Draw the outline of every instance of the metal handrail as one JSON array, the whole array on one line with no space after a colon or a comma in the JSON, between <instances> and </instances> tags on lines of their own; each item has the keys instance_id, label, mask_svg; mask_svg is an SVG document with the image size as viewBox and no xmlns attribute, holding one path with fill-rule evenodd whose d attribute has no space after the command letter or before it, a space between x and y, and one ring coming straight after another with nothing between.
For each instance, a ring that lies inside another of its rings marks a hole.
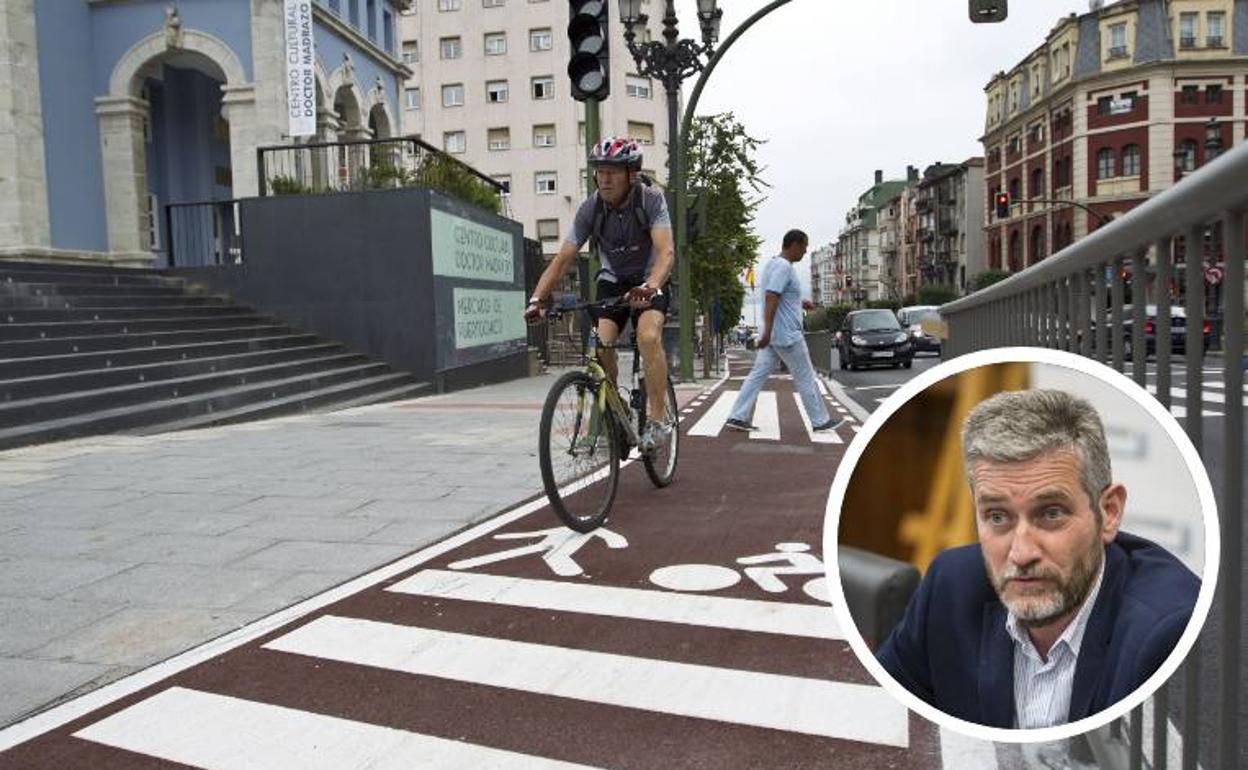
<instances>
[{"instance_id":1,"label":"metal handrail","mask_svg":"<svg viewBox=\"0 0 1248 770\"><path fill-rule=\"evenodd\" d=\"M1156 195L1106 226L1096 230L1057 253L992 286L942 306L942 316L969 310L1045 284L1056 275L1066 275L1089 269L1123 255L1152 245L1159 239L1170 236L1187 224L1217 219L1226 211L1248 207L1248 145L1241 145L1187 176L1177 185Z\"/></svg>"}]
</instances>

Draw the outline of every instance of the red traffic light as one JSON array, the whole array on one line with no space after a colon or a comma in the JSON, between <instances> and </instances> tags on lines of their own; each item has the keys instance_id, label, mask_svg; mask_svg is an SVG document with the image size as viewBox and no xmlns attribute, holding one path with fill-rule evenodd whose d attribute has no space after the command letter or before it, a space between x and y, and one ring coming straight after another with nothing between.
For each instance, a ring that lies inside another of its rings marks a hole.
<instances>
[{"instance_id":1,"label":"red traffic light","mask_svg":"<svg viewBox=\"0 0 1248 770\"><path fill-rule=\"evenodd\" d=\"M996 195L996 217L999 219L1004 219L1009 217L1010 198L1009 194L1005 192L1001 192Z\"/></svg>"}]
</instances>

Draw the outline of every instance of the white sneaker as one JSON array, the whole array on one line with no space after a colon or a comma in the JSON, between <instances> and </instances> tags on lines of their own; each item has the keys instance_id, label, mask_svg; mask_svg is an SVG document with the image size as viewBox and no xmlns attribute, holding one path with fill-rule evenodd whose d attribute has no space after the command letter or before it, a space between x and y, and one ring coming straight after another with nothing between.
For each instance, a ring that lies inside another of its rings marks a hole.
<instances>
[{"instance_id":1,"label":"white sneaker","mask_svg":"<svg viewBox=\"0 0 1248 770\"><path fill-rule=\"evenodd\" d=\"M670 426L654 420L648 420L647 424L640 439L639 448L644 452L652 452L668 439L671 430Z\"/></svg>"}]
</instances>

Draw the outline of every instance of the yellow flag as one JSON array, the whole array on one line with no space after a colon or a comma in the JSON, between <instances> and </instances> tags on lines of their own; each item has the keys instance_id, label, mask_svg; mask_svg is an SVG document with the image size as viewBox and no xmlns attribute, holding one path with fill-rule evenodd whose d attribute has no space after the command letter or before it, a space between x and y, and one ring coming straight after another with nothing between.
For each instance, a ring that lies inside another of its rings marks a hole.
<instances>
[{"instance_id":1,"label":"yellow flag","mask_svg":"<svg viewBox=\"0 0 1248 770\"><path fill-rule=\"evenodd\" d=\"M746 268L744 279L749 286L751 290L755 290L755 275L753 265Z\"/></svg>"}]
</instances>

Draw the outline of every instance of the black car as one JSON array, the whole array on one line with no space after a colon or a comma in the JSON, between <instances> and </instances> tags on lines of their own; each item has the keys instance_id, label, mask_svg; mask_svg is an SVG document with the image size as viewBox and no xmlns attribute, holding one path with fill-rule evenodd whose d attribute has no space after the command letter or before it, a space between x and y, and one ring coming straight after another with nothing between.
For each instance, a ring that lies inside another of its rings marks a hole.
<instances>
[{"instance_id":1,"label":"black car","mask_svg":"<svg viewBox=\"0 0 1248 770\"><path fill-rule=\"evenodd\" d=\"M854 310L846 315L837 334L837 344L841 369L856 369L861 366L881 365L908 368L912 366L914 352L909 331L903 328L892 311L885 309Z\"/></svg>"}]
</instances>

